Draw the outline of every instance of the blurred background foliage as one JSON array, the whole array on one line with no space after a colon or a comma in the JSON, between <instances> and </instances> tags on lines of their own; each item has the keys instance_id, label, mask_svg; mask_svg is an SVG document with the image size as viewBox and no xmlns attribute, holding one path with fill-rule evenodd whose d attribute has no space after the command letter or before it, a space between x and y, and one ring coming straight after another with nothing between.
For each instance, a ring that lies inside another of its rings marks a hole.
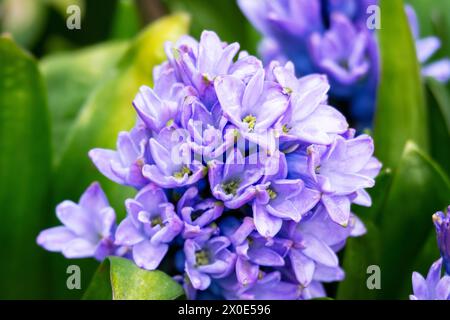
<instances>
[{"instance_id":1,"label":"blurred background foliage","mask_svg":"<svg viewBox=\"0 0 450 320\"><path fill-rule=\"evenodd\" d=\"M119 218L124 216L123 199L133 192L101 178L88 158L87 151L93 147L113 148L119 131L129 129L134 119L131 102L141 84L151 84L151 68L164 59L162 44L167 40L175 40L182 34L189 33L197 38L204 29L215 30L224 41L240 43L242 49L256 55L259 35L246 20L233 0L0 0L0 155L0 242L3 250L0 266L0 298L80 298L99 264L92 260L66 260L60 255L46 252L35 244L35 237L42 228L55 225L54 206L63 199L76 200L92 180L99 180L106 191ZM382 82L374 132L378 156L386 164L372 192L373 208L353 208L365 222L369 231L365 237L350 240L342 258L347 277L343 283L329 287L333 297L354 299L375 298L406 298L411 289L411 273L413 269L424 273L438 256L430 214L450 203L450 87L420 78L411 35L404 16L403 0L381 0L383 28L379 34L383 69ZM450 56L450 0L408 0L416 9L420 20L422 36L436 35L441 38L443 47L435 58ZM382 291L371 291L366 288L367 265L380 265L382 269ZM66 268L73 264L80 265L82 272L82 290L68 290L66 286ZM66 26L68 5L78 5L82 11L81 30L69 30Z\"/></svg>"}]
</instances>

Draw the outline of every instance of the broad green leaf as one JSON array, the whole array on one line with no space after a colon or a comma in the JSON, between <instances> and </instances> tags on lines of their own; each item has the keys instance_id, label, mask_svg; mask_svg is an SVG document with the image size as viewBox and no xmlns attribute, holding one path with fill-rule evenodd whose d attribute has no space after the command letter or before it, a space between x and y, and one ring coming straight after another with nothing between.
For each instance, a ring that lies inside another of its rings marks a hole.
<instances>
[{"instance_id":1,"label":"broad green leaf","mask_svg":"<svg viewBox=\"0 0 450 320\"><path fill-rule=\"evenodd\" d=\"M450 174L450 99L446 87L432 79L427 79L427 92L429 104L429 119L431 154L435 160L439 163L448 174Z\"/></svg>"},{"instance_id":2,"label":"broad green leaf","mask_svg":"<svg viewBox=\"0 0 450 320\"><path fill-rule=\"evenodd\" d=\"M114 17L110 39L129 39L136 35L140 28L141 23L139 15L137 6L136 5L136 1L132 0L119 0L117 6L116 11Z\"/></svg>"},{"instance_id":3,"label":"broad green leaf","mask_svg":"<svg viewBox=\"0 0 450 320\"><path fill-rule=\"evenodd\" d=\"M74 52L54 54L45 58L39 63L46 82L49 96L49 107L52 123L52 137L55 154L59 154L69 130L88 95L99 82L101 82L123 54L128 47L128 43L123 41L117 41L108 43L97 45Z\"/></svg>"},{"instance_id":4,"label":"broad green leaf","mask_svg":"<svg viewBox=\"0 0 450 320\"><path fill-rule=\"evenodd\" d=\"M398 167L394 175L387 199L381 211L382 215L379 225L381 240L382 256L381 261L383 288L380 294L384 298L405 298L399 292L406 281L411 281L412 266L420 250L430 235L434 231L431 222L431 215L436 211L442 208L450 202L450 181L441 169L411 142L408 142L405 148Z\"/></svg>"},{"instance_id":5,"label":"broad green leaf","mask_svg":"<svg viewBox=\"0 0 450 320\"><path fill-rule=\"evenodd\" d=\"M424 95L419 66L416 54L415 46L405 12L403 0L380 0L382 15L382 28L379 32L379 39L381 54L381 74L375 122L374 138L376 146L376 154L386 167L394 168L399 161L406 142L411 139L424 151L428 151L428 135Z\"/></svg>"},{"instance_id":6,"label":"broad green leaf","mask_svg":"<svg viewBox=\"0 0 450 320\"><path fill-rule=\"evenodd\" d=\"M57 165L55 181L56 187L56 202L67 198L72 199L78 199L84 189L94 180L99 180L116 209L121 209L123 205L123 192L125 188L116 184L101 176L88 158L88 151L95 147L115 149L117 136L120 130L129 130L135 123L136 115L132 106L132 102L141 85L151 85L152 70L154 66L162 62L164 58L163 44L168 40L175 40L187 31L188 19L186 15L179 14L164 18L154 23L140 34L133 42L125 54L120 60L116 69L112 72L104 83L97 87L87 100L68 135L62 156Z\"/></svg>"},{"instance_id":7,"label":"broad green leaf","mask_svg":"<svg viewBox=\"0 0 450 320\"><path fill-rule=\"evenodd\" d=\"M175 40L186 32L189 19L186 15L178 14L161 19L148 27L132 42L129 48L113 70L108 74L108 79L96 87L84 105L68 135L61 158L57 161L54 182L55 189L53 205L65 199L77 200L88 185L93 181L100 182L117 214L119 220L125 215L124 204L125 199L134 196L135 191L110 181L99 173L88 157L88 151L95 147L115 149L117 136L120 130L128 130L135 124L136 116L132 102L141 85L151 85L152 70L155 65L161 63L165 57L162 45L168 40ZM56 298L68 297L76 298L79 293L67 290L65 283L67 276L65 271L70 262L55 254L53 276L53 291ZM92 261L82 261L76 260L72 263L80 265L84 279L92 274ZM54 224L58 223L55 218Z\"/></svg>"},{"instance_id":8,"label":"broad green leaf","mask_svg":"<svg viewBox=\"0 0 450 320\"><path fill-rule=\"evenodd\" d=\"M46 288L45 264L43 258L45 253L36 244L36 236L45 225L49 216L48 198L49 194L51 155L48 111L44 84L36 62L33 58L23 51L10 38L0 37L0 202L0 237L2 260L0 264L0 298L17 299L42 298Z\"/></svg>"},{"instance_id":9,"label":"broad green leaf","mask_svg":"<svg viewBox=\"0 0 450 320\"><path fill-rule=\"evenodd\" d=\"M172 300L181 297L184 293L182 287L166 274L158 270L149 271L141 269L135 265L132 261L122 258L114 257L110 257L101 264L94 276L89 287L82 299L91 300Z\"/></svg>"},{"instance_id":10,"label":"broad green leaf","mask_svg":"<svg viewBox=\"0 0 450 320\"><path fill-rule=\"evenodd\" d=\"M368 221L364 223L367 229L367 234L361 237L353 238L348 239L344 253L343 264L343 268L346 274L346 278L338 286L337 299L372 299L376 298L377 290L370 290L367 285L367 279L371 276L373 271L370 268L368 274L368 266L379 266L380 262L380 254L381 252L379 230L374 226L372 222Z\"/></svg>"}]
</instances>

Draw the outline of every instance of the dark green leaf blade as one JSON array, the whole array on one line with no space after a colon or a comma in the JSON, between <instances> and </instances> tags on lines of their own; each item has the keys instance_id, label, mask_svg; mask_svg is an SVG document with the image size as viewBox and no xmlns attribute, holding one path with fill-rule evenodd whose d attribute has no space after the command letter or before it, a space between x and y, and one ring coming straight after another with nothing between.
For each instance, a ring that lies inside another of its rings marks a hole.
<instances>
[{"instance_id":1,"label":"dark green leaf blade","mask_svg":"<svg viewBox=\"0 0 450 320\"><path fill-rule=\"evenodd\" d=\"M49 216L48 200L49 196L51 155L50 137L47 104L44 84L36 62L33 58L23 51L10 38L0 37L0 202L1 223L0 228L0 240L2 251L2 262L0 266L0 297L10 299L45 298L46 282L44 252L36 246L36 237Z\"/></svg>"},{"instance_id":2,"label":"dark green leaf blade","mask_svg":"<svg viewBox=\"0 0 450 320\"><path fill-rule=\"evenodd\" d=\"M450 175L450 98L445 86L432 79L427 79L427 93L429 104L429 112L430 144L432 157L441 165L448 175Z\"/></svg>"},{"instance_id":3,"label":"dark green leaf blade","mask_svg":"<svg viewBox=\"0 0 450 320\"><path fill-rule=\"evenodd\" d=\"M378 293L377 290L370 290L367 285L367 280L370 275L367 272L369 266L375 265L379 265L381 252L379 231L374 224L368 220L365 224L368 233L361 237L348 239L344 254L343 265L346 274L346 278L338 286L337 299L375 299Z\"/></svg>"},{"instance_id":4,"label":"dark green leaf blade","mask_svg":"<svg viewBox=\"0 0 450 320\"><path fill-rule=\"evenodd\" d=\"M450 203L450 182L448 178L440 168L411 142L408 142L397 170L396 170L388 196L382 210L382 218L379 226L382 242L382 266L383 289L380 295L384 298L407 298L398 294L405 282L410 282L413 263L424 244L434 230L431 220L431 215Z\"/></svg>"},{"instance_id":5,"label":"dark green leaf blade","mask_svg":"<svg viewBox=\"0 0 450 320\"><path fill-rule=\"evenodd\" d=\"M382 28L379 32L379 38L381 54L381 75L375 120L374 138L376 146L376 154L386 167L394 168L400 159L406 142L412 139L423 151L428 151L428 134L423 86L421 80L420 68L417 57L414 42L404 8L403 0L380 0L382 15Z\"/></svg>"},{"instance_id":6,"label":"dark green leaf blade","mask_svg":"<svg viewBox=\"0 0 450 320\"><path fill-rule=\"evenodd\" d=\"M101 82L123 54L129 43L122 41L115 41L94 46L74 52L64 53L60 53L46 57L40 63L40 67L44 76L47 85L49 96L49 109L52 121L52 137L55 154L60 153L67 134L76 118L84 102L92 90Z\"/></svg>"}]
</instances>

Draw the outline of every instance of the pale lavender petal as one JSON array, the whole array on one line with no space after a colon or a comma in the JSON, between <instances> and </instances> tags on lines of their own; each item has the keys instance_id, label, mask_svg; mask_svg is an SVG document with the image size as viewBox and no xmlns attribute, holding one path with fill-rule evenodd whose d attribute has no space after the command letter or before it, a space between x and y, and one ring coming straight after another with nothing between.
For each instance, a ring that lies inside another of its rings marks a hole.
<instances>
[{"instance_id":1,"label":"pale lavender petal","mask_svg":"<svg viewBox=\"0 0 450 320\"><path fill-rule=\"evenodd\" d=\"M62 251L65 246L71 241L78 237L71 231L66 227L62 226L58 226L41 231L37 238L37 244L49 251L58 252Z\"/></svg>"},{"instance_id":2,"label":"pale lavender petal","mask_svg":"<svg viewBox=\"0 0 450 320\"><path fill-rule=\"evenodd\" d=\"M150 242L152 241L143 241L133 246L133 258L135 262L138 266L147 270L153 270L157 268L167 252L169 247L167 244L161 244L155 245Z\"/></svg>"}]
</instances>

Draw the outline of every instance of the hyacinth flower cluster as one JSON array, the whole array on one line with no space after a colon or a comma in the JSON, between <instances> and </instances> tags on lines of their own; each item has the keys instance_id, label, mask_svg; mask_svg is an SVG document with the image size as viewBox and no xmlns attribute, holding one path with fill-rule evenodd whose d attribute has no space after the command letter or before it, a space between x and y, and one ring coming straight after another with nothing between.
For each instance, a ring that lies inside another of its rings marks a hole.
<instances>
[{"instance_id":1,"label":"hyacinth flower cluster","mask_svg":"<svg viewBox=\"0 0 450 320\"><path fill-rule=\"evenodd\" d=\"M411 300L450 300L450 214L450 205L447 210L447 215L443 212L436 212L432 217L436 229L437 243L442 257L432 264L425 280L422 275L416 272L413 273L412 278L413 294L409 296ZM444 274L442 277L442 267L444 270Z\"/></svg>"},{"instance_id":2,"label":"hyacinth flower cluster","mask_svg":"<svg viewBox=\"0 0 450 320\"><path fill-rule=\"evenodd\" d=\"M238 0L241 9L253 25L264 37L258 50L264 62L273 60L294 62L298 76L314 73L322 73L328 75L331 85L330 97L341 106L349 106L352 119L356 121L359 128L370 127L374 114L376 95L380 72L379 49L376 38L377 18L381 19L374 6L378 4L378 0ZM434 78L442 82L447 82L450 78L450 58L427 64L427 62L441 46L440 40L435 37L420 38L418 21L412 6L405 8L416 44L418 59L423 66L422 71L423 76Z\"/></svg>"},{"instance_id":3,"label":"hyacinth flower cluster","mask_svg":"<svg viewBox=\"0 0 450 320\"><path fill-rule=\"evenodd\" d=\"M142 86L133 103L137 116L136 125L128 132L119 133L116 150L94 149L89 152L90 158L101 173L116 183L136 188L136 197L125 201L127 217L116 225L114 212L97 183L89 187L78 203L64 201L57 209L57 214L63 226L43 230L36 241L47 250L60 252L68 258L93 257L100 260L109 255L122 256L132 260L141 268L152 270L169 265L168 272L184 286L188 298L255 299L305 299L327 296L322 284L342 280L345 274L340 266L337 254L345 245L347 239L365 234L365 226L351 211L351 204L370 206L372 201L365 189L373 187L382 164L373 156L374 146L372 139L366 135L356 136L341 113L328 104L329 82L325 76L317 74L296 78L294 64L274 62L265 65L257 58L239 50L239 44L224 44L214 32L204 31L199 41L187 36L165 46L167 61L154 69L154 88Z\"/></svg>"}]
</instances>

